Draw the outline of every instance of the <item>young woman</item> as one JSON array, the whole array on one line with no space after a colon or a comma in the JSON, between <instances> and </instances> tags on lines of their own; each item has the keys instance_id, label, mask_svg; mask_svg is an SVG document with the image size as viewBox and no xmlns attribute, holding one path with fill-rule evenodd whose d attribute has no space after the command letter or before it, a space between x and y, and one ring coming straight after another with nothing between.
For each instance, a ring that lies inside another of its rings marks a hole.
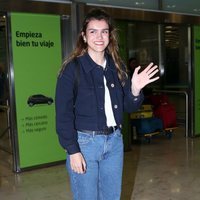
<instances>
[{"instance_id":1,"label":"young woman","mask_svg":"<svg viewBox=\"0 0 200 200\"><path fill-rule=\"evenodd\" d=\"M64 63L57 81L56 96L56 127L60 143L67 152L67 168L69 173L72 191L74 200L120 200L123 162L123 142L121 133L123 116L123 112L133 112L139 108L143 100L143 95L141 90L145 85L158 79L160 77L154 77L159 68L151 63L140 73L138 73L140 67L136 68L131 80L128 77L125 67L118 54L118 45L116 37L116 31L112 25L110 16L101 9L93 9L86 17L83 23L83 26L78 38L76 47L72 54ZM75 84L78 80L78 84Z\"/></svg>"}]
</instances>

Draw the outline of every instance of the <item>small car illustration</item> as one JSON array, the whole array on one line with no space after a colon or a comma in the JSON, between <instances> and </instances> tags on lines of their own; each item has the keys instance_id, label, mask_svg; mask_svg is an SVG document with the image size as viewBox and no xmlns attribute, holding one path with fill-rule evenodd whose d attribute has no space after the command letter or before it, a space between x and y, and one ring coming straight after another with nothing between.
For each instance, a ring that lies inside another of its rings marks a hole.
<instances>
[{"instance_id":1,"label":"small car illustration","mask_svg":"<svg viewBox=\"0 0 200 200\"><path fill-rule=\"evenodd\" d=\"M33 95L28 98L27 104L32 107L33 106L37 104L46 104L51 105L53 103L53 99L51 97L47 97L41 94L35 94L37 95Z\"/></svg>"}]
</instances>

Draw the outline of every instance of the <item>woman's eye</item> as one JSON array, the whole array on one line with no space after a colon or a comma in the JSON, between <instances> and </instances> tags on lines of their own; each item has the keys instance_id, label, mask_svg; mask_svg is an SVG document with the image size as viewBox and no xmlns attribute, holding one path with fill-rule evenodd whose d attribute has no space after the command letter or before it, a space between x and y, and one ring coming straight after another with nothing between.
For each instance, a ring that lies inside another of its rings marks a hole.
<instances>
[{"instance_id":1,"label":"woman's eye","mask_svg":"<svg viewBox=\"0 0 200 200\"><path fill-rule=\"evenodd\" d=\"M96 31L92 30L88 33L96 33L94 32Z\"/></svg>"},{"instance_id":2,"label":"woman's eye","mask_svg":"<svg viewBox=\"0 0 200 200\"><path fill-rule=\"evenodd\" d=\"M104 30L103 33L108 34L110 32L108 30Z\"/></svg>"}]
</instances>

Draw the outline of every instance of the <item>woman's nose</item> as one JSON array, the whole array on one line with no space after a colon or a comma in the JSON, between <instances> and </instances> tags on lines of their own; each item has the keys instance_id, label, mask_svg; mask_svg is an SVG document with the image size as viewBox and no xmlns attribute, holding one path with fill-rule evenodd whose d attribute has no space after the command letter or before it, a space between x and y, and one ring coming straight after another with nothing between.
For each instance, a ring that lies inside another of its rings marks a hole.
<instances>
[{"instance_id":1,"label":"woman's nose","mask_svg":"<svg viewBox=\"0 0 200 200\"><path fill-rule=\"evenodd\" d=\"M102 38L102 32L98 31L100 32L97 32L97 38Z\"/></svg>"}]
</instances>

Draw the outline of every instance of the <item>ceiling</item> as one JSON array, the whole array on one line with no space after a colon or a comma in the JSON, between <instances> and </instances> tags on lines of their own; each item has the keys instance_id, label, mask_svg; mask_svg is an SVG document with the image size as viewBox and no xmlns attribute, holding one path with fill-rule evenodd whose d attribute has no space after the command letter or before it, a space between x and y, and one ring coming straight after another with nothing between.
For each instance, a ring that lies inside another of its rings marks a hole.
<instances>
[{"instance_id":1,"label":"ceiling","mask_svg":"<svg viewBox=\"0 0 200 200\"><path fill-rule=\"evenodd\" d=\"M161 10L167 12L172 12L185 14L194 15L200 15L200 1L198 0L70 0L33 0L31 1L50 2L64 3L77 2L82 2L91 5L91 4L96 5L111 6L122 7L132 9L136 9L160 11Z\"/></svg>"},{"instance_id":2,"label":"ceiling","mask_svg":"<svg viewBox=\"0 0 200 200\"><path fill-rule=\"evenodd\" d=\"M18 0L18 2L22 2L26 3L31 2L45 2L64 3L68 4L74 2L80 2L85 3L89 5L96 5L112 7L121 7L129 9L145 10L152 11L158 11L174 13L179 13L189 15L195 15L200 16L200 0ZM0 6L6 4L10 4L15 3L16 5L16 0L0 0Z\"/></svg>"},{"instance_id":3,"label":"ceiling","mask_svg":"<svg viewBox=\"0 0 200 200\"><path fill-rule=\"evenodd\" d=\"M136 9L160 11L161 10L167 12L172 12L185 14L196 15L200 15L200 1L198 0L78 0L79 2L83 2L89 4L98 4L110 6L117 6L124 7L132 9Z\"/></svg>"}]
</instances>

